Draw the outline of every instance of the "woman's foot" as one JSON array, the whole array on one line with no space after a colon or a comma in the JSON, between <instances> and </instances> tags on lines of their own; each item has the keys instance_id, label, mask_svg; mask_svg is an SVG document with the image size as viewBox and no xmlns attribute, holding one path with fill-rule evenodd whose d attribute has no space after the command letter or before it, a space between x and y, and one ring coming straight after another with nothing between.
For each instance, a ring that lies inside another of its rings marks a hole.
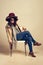
<instances>
[{"instance_id":1,"label":"woman's foot","mask_svg":"<svg viewBox=\"0 0 43 65\"><path fill-rule=\"evenodd\" d=\"M34 46L40 46L42 44L38 42L36 42L35 41Z\"/></svg>"},{"instance_id":2,"label":"woman's foot","mask_svg":"<svg viewBox=\"0 0 43 65\"><path fill-rule=\"evenodd\" d=\"M29 55L33 57L36 57L33 52L29 52Z\"/></svg>"}]
</instances>

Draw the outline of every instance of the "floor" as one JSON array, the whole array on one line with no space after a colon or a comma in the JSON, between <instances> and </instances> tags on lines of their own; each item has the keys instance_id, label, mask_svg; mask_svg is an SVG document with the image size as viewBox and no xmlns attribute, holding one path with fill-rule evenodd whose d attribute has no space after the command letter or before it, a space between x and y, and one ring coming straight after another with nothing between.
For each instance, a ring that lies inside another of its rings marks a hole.
<instances>
[{"instance_id":1,"label":"floor","mask_svg":"<svg viewBox=\"0 0 43 65\"><path fill-rule=\"evenodd\" d=\"M24 46L23 45L25 44L18 44L16 50L14 50L14 45L13 48L13 52L12 57L10 56L9 51L9 47L1 46L0 47L0 65L43 65L43 45L42 45L39 47L35 47L33 46L34 53L36 56L36 58L34 58L30 56L28 56L28 45L27 47L26 51L27 49L27 55L25 56L24 50ZM23 47L23 48L22 49L22 47Z\"/></svg>"}]
</instances>

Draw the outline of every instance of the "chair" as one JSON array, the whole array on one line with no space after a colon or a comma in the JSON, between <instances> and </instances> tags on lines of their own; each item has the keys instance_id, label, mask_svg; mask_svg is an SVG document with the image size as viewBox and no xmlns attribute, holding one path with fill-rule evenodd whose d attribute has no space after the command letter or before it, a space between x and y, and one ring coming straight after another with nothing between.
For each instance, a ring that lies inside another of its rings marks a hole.
<instances>
[{"instance_id":1,"label":"chair","mask_svg":"<svg viewBox=\"0 0 43 65\"><path fill-rule=\"evenodd\" d=\"M24 40L23 40L25 51L25 55L27 55L26 52L26 48L27 42L26 44ZM15 45L18 43L14 43L14 44L15 50L17 46ZM11 53L10 51L11 57L12 55L12 50L10 48ZM16 41L21 43L21 40L17 41L19 40Z\"/></svg>"},{"instance_id":2,"label":"chair","mask_svg":"<svg viewBox=\"0 0 43 65\"><path fill-rule=\"evenodd\" d=\"M24 40L23 40L25 51L25 56L26 54L26 48L27 42L26 44ZM21 40L17 41L19 40L16 41L21 43ZM14 46L15 46L15 50L16 48L16 42Z\"/></svg>"}]
</instances>

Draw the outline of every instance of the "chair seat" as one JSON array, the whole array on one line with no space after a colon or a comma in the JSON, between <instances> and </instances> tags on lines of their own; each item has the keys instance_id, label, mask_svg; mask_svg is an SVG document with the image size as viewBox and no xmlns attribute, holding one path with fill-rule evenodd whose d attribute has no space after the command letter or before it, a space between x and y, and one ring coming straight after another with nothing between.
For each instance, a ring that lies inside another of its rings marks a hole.
<instances>
[{"instance_id":1,"label":"chair seat","mask_svg":"<svg viewBox=\"0 0 43 65\"><path fill-rule=\"evenodd\" d=\"M26 42L23 40L24 41L18 40L16 41L19 42Z\"/></svg>"}]
</instances>

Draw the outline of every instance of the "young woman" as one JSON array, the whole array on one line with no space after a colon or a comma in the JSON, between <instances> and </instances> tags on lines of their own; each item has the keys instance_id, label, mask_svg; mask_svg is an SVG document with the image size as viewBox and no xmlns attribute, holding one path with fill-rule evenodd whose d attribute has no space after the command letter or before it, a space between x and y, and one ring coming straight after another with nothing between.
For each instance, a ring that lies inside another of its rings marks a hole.
<instances>
[{"instance_id":1,"label":"young woman","mask_svg":"<svg viewBox=\"0 0 43 65\"><path fill-rule=\"evenodd\" d=\"M6 21L8 22L6 25L6 30L8 38L8 39L10 46L11 51L12 49L12 42L13 38L16 40L25 40L25 43L27 43L30 51L29 50L29 55L33 56L31 57L36 57L33 52L32 45L32 41L33 43L33 45L36 46L40 46L42 44L40 43L35 40L34 39L29 31L25 30L27 29L23 27L23 29L22 27L23 31L21 30L17 23L18 19L17 15L16 17L14 13L9 13L9 16L6 17Z\"/></svg>"}]
</instances>

